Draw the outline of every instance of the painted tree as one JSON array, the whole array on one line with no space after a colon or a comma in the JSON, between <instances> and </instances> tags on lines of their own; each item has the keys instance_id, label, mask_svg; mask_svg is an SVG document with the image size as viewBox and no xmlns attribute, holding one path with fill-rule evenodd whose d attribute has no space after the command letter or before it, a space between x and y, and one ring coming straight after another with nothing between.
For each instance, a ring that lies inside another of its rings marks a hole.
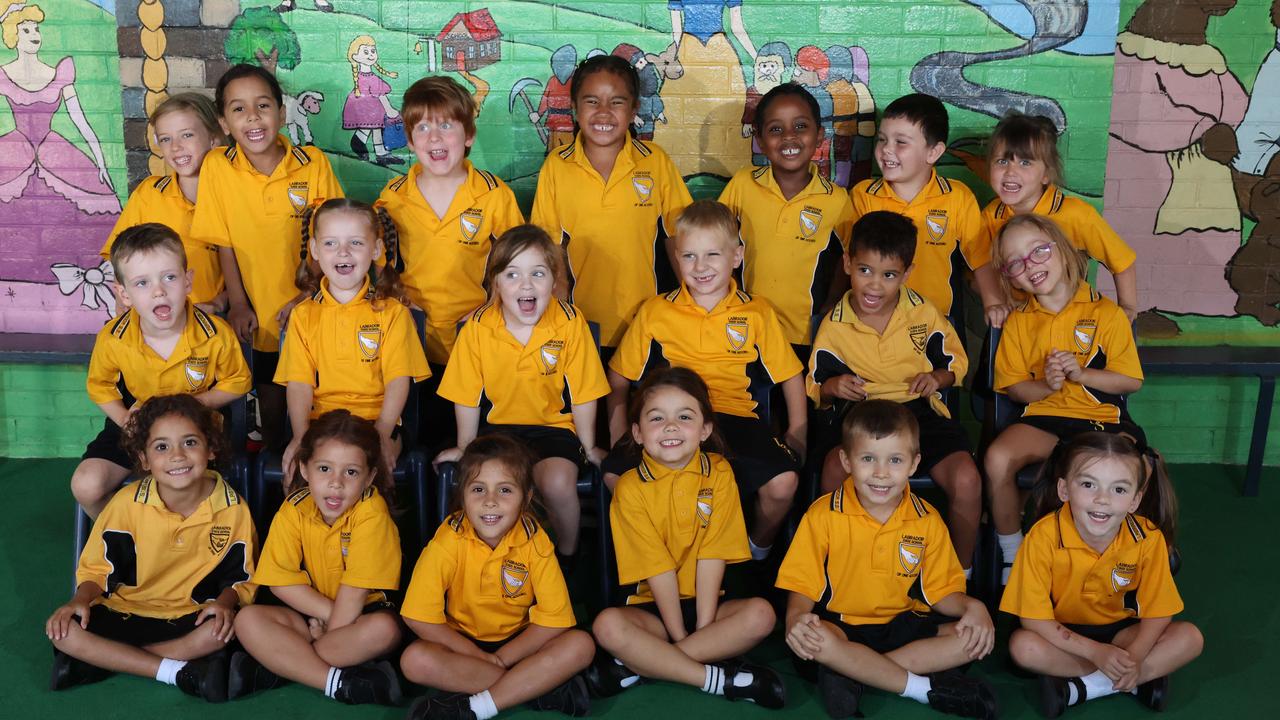
<instances>
[{"instance_id":1,"label":"painted tree","mask_svg":"<svg viewBox=\"0 0 1280 720\"><path fill-rule=\"evenodd\" d=\"M247 9L232 22L224 47L228 60L232 63L256 63L274 74L280 68L291 70L297 67L301 60L301 51L296 35L278 14L268 7L256 7Z\"/></svg>"}]
</instances>

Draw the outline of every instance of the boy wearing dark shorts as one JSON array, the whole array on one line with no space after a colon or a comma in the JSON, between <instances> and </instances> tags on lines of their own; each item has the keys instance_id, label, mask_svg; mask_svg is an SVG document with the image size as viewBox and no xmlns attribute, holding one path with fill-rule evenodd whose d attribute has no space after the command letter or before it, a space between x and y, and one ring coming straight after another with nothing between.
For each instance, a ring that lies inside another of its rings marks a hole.
<instances>
[{"instance_id":1,"label":"boy wearing dark shorts","mask_svg":"<svg viewBox=\"0 0 1280 720\"><path fill-rule=\"evenodd\" d=\"M949 501L948 523L960 562L968 578L973 559L981 511L981 477L972 456L969 442L958 422L952 418L939 392L962 381L968 366L965 351L948 319L928 299L903 285L912 272L918 233L912 221L901 214L877 210L862 216L854 225L843 265L851 280L851 288L818 328L809 362L807 393L819 409L830 409L817 441L819 449L831 448L823 463L822 491L830 492L846 477L837 454L841 416L866 399L885 399L903 404L914 416L920 428L920 473L929 475L943 490Z\"/></svg>"}]
</instances>

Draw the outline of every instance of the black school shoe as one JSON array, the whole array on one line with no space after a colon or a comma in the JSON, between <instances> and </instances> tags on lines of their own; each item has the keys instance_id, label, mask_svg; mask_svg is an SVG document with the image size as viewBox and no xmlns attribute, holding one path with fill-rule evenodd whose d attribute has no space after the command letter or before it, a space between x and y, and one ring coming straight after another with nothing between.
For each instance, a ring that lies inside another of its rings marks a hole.
<instances>
[{"instance_id":1,"label":"black school shoe","mask_svg":"<svg viewBox=\"0 0 1280 720\"><path fill-rule=\"evenodd\" d=\"M725 676L723 689L725 698L732 701L743 700L751 702L768 709L780 709L785 706L786 696L785 687L777 673L770 668L737 660L731 660L717 664L723 669ZM734 685L734 678L742 672L751 673L752 681L744 686Z\"/></svg>"},{"instance_id":2,"label":"black school shoe","mask_svg":"<svg viewBox=\"0 0 1280 720\"><path fill-rule=\"evenodd\" d=\"M1070 684L1075 683L1082 702L1085 697L1085 690L1082 683L1076 678L1064 678L1045 675L1040 675L1039 680L1039 701L1041 714L1050 720L1061 716L1069 705L1070 693Z\"/></svg>"},{"instance_id":3,"label":"black school shoe","mask_svg":"<svg viewBox=\"0 0 1280 720\"><path fill-rule=\"evenodd\" d=\"M86 663L54 648L53 653L54 657L51 669L49 688L52 691L62 690L81 685L99 682L111 676L111 672Z\"/></svg>"},{"instance_id":4,"label":"black school shoe","mask_svg":"<svg viewBox=\"0 0 1280 720\"><path fill-rule=\"evenodd\" d=\"M611 697L620 693L626 689L640 683L643 679L636 673L624 665L618 663L612 655L603 650L598 650L592 663L583 673L590 697L599 698ZM623 684L632 677L636 679L628 684Z\"/></svg>"},{"instance_id":5,"label":"black school shoe","mask_svg":"<svg viewBox=\"0 0 1280 720\"><path fill-rule=\"evenodd\" d=\"M477 720L474 712L470 709L469 696L464 693L443 693L433 696L424 696L415 701L407 716L407 720Z\"/></svg>"},{"instance_id":6,"label":"black school shoe","mask_svg":"<svg viewBox=\"0 0 1280 720\"><path fill-rule=\"evenodd\" d=\"M985 681L969 677L955 670L949 670L929 675L931 688L927 695L930 706L939 711L964 717L992 720L997 717L998 709L995 695Z\"/></svg>"},{"instance_id":7,"label":"black school shoe","mask_svg":"<svg viewBox=\"0 0 1280 720\"><path fill-rule=\"evenodd\" d=\"M1155 711L1160 712L1164 711L1167 705L1169 692L1169 676L1166 675L1138 685L1136 696L1141 703Z\"/></svg>"},{"instance_id":8,"label":"black school shoe","mask_svg":"<svg viewBox=\"0 0 1280 720\"><path fill-rule=\"evenodd\" d=\"M591 705L587 684L582 675L578 674L549 692L529 702L529 706L535 710L542 711L555 711L574 717L584 717L589 714Z\"/></svg>"},{"instance_id":9,"label":"black school shoe","mask_svg":"<svg viewBox=\"0 0 1280 720\"><path fill-rule=\"evenodd\" d=\"M227 700L234 700L248 695L258 691L274 689L284 685L286 681L263 666L247 652L241 650L233 653L229 662L227 688Z\"/></svg>"},{"instance_id":10,"label":"black school shoe","mask_svg":"<svg viewBox=\"0 0 1280 720\"><path fill-rule=\"evenodd\" d=\"M229 656L224 650L205 657L188 661L176 674L175 682L178 688L188 695L202 698L211 703L221 703L227 700Z\"/></svg>"},{"instance_id":11,"label":"black school shoe","mask_svg":"<svg viewBox=\"0 0 1280 720\"><path fill-rule=\"evenodd\" d=\"M399 680L395 671L390 662L384 660L376 662L368 662L348 668L342 669L337 689L334 693L335 699L346 704L377 704L395 706L401 704L403 700Z\"/></svg>"},{"instance_id":12,"label":"black school shoe","mask_svg":"<svg viewBox=\"0 0 1280 720\"><path fill-rule=\"evenodd\" d=\"M819 664L817 672L817 685L823 705L829 717L838 720L857 716L861 697L864 689L863 684L826 667Z\"/></svg>"}]
</instances>

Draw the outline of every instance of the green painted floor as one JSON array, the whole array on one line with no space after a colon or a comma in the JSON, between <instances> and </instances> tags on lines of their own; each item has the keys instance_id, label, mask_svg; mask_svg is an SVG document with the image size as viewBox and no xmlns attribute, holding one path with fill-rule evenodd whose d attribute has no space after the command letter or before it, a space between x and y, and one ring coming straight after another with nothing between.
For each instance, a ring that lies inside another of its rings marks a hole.
<instances>
[{"instance_id":1,"label":"green painted floor","mask_svg":"<svg viewBox=\"0 0 1280 720\"><path fill-rule=\"evenodd\" d=\"M11 506L10 519L0 527L0 658L0 717L53 719L92 716L95 720L165 718L400 718L404 709L339 706L308 689L292 686L220 706L209 705L149 680L120 676L98 684L53 694L46 690L51 650L43 633L44 620L70 593L72 519L68 482L75 460L0 460L0 487ZM1274 599L1280 595L1280 552L1273 541L1274 505L1280 474L1272 470L1264 479L1262 499L1239 496L1239 469L1181 465L1173 471L1183 509L1181 538L1184 566L1177 579L1188 609L1181 618L1198 623L1207 639L1203 657L1173 677L1170 718L1234 717L1242 718L1276 717L1275 675L1280 675L1280 611ZM776 634L753 654L783 674L789 691L788 708L775 712L705 696L695 690L665 685L641 686L595 706L592 715L629 720L665 715L719 719L826 717L812 689L795 675L780 636ZM979 664L974 671L994 684L1000 697L1003 718L1038 718L1032 703L1034 683L1007 673L1003 651ZM919 718L941 717L922 705L871 691L863 700L867 717ZM1149 713L1128 696L1102 699L1068 711L1066 718L1141 718ZM1008 634L1010 618L998 618L1002 641ZM532 718L541 714L524 711L501 716Z\"/></svg>"}]
</instances>

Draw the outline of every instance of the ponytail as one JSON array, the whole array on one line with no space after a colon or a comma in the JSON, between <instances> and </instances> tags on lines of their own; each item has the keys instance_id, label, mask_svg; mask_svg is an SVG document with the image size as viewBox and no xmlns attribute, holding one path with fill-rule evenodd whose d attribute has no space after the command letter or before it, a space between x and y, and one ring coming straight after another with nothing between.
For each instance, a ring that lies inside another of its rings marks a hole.
<instances>
[{"instance_id":1,"label":"ponytail","mask_svg":"<svg viewBox=\"0 0 1280 720\"><path fill-rule=\"evenodd\" d=\"M314 222L322 207L322 200L316 200L306 207L302 215L300 248L299 253L299 263L295 272L294 282L296 287L308 296L312 296L319 291L322 274L316 262L310 257L309 246L314 233Z\"/></svg>"},{"instance_id":2,"label":"ponytail","mask_svg":"<svg viewBox=\"0 0 1280 720\"><path fill-rule=\"evenodd\" d=\"M404 270L403 260L399 251L399 238L398 229L395 223L382 205L376 204L370 210L375 221L373 225L382 242L385 262L382 267L375 267L376 281L374 288L374 302L378 303L387 299L392 299L403 303L405 299L404 287L400 279L400 273Z\"/></svg>"}]
</instances>

